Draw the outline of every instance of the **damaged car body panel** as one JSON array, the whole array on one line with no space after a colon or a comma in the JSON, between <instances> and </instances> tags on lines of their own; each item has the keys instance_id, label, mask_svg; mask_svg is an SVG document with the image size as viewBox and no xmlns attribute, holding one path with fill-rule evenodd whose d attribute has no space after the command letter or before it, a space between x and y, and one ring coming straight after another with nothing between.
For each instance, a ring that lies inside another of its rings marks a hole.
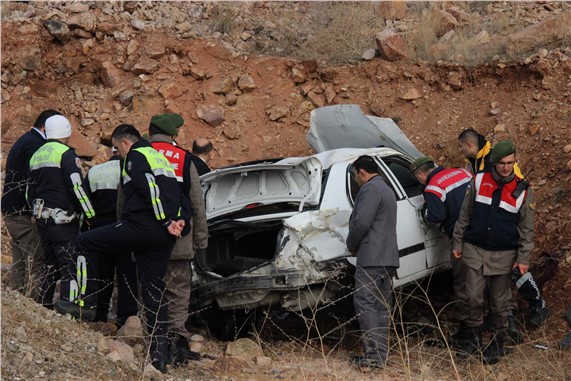
<instances>
[{"instance_id":1,"label":"damaged car body panel","mask_svg":"<svg viewBox=\"0 0 571 381\"><path fill-rule=\"evenodd\" d=\"M345 243L348 232L348 223L358 188L348 169L351 163L362 155L369 155L375 158L385 180L395 194L397 201L397 234L400 262L394 281L396 287L407 285L449 267L450 249L449 239L434 226L425 225L421 215L423 197L419 184L409 170L413 155L420 154L391 120L390 134L385 131L384 143L394 145L397 149L386 147L368 148L340 148L324 151L305 158L293 158L221 169L201 177L206 204L209 227L209 246L205 255L197 255L193 264L193 291L199 308L212 305L221 310L251 310L256 308L273 306L292 311L298 311L336 300L351 291L355 258L347 251ZM339 113L339 106L332 106L328 112ZM351 115L357 114L354 107L347 107ZM349 124L352 119L345 116L344 123ZM315 137L323 138L323 129ZM312 126L319 126L312 118ZM378 124L370 122L379 131ZM345 143L354 144L349 138Z\"/></svg>"}]
</instances>

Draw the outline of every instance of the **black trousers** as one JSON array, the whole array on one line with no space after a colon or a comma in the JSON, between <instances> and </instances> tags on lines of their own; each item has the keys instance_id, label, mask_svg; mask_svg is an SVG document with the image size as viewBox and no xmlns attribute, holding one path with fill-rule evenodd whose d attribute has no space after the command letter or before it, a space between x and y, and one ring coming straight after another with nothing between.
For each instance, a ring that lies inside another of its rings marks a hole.
<instances>
[{"instance_id":1,"label":"black trousers","mask_svg":"<svg viewBox=\"0 0 571 381\"><path fill-rule=\"evenodd\" d=\"M145 312L147 331L151 335L150 352L153 361L166 361L168 345L167 336L167 324L168 316L167 303L164 296L165 286L164 278L169 257L176 240L159 222L150 218L141 217L134 220L129 220L91 230L80 235L77 239L77 246L85 255L87 266L87 279L85 291L85 307L97 305L97 295L99 288L98 258L106 253L126 253L133 252L135 256L138 279L141 287L143 306Z\"/></svg>"},{"instance_id":2,"label":"black trousers","mask_svg":"<svg viewBox=\"0 0 571 381\"><path fill-rule=\"evenodd\" d=\"M79 223L75 222L61 225L57 225L52 222L43 220L37 220L36 224L44 252L44 264L41 273L41 280L36 301L46 307L53 308L53 299L57 280L60 280L60 300L74 301L77 297L79 292L79 286L76 277L77 270L76 263L78 255L78 251L73 240L79 235Z\"/></svg>"}]
</instances>

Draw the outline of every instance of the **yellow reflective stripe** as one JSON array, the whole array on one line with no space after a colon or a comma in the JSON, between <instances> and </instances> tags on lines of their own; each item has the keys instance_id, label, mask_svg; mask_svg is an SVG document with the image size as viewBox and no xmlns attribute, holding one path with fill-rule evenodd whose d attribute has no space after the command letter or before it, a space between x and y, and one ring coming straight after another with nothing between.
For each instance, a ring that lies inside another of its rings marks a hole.
<instances>
[{"instance_id":1,"label":"yellow reflective stripe","mask_svg":"<svg viewBox=\"0 0 571 381\"><path fill-rule=\"evenodd\" d=\"M89 198L85 192L82 186L81 178L79 173L74 173L70 175L70 178L74 187L74 192L82 207L84 211L87 218L92 218L95 216L95 212L93 208Z\"/></svg>"},{"instance_id":2,"label":"yellow reflective stripe","mask_svg":"<svg viewBox=\"0 0 571 381\"><path fill-rule=\"evenodd\" d=\"M147 179L149 187L153 209L157 220L162 220L166 218L160 197L160 190L158 186L155 181L155 177L151 174L146 173L145 175Z\"/></svg>"}]
</instances>

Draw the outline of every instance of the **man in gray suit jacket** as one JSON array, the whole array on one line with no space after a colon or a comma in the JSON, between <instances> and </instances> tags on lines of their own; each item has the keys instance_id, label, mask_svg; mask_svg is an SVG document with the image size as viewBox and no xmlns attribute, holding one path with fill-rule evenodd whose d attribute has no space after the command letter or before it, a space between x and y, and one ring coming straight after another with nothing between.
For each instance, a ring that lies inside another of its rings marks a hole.
<instances>
[{"instance_id":1,"label":"man in gray suit jacket","mask_svg":"<svg viewBox=\"0 0 571 381\"><path fill-rule=\"evenodd\" d=\"M397 214L397 206L395 194L381 177L379 169L373 158L369 156L361 156L352 164L351 171L357 183L361 187L357 195L349 223L349 232L346 243L348 250L357 257L355 279L354 305L359 319L360 328L363 333L364 356L354 357L354 363L363 371L384 367L388 356L388 338L392 300L392 277L399 265L399 259L396 230Z\"/></svg>"}]
</instances>

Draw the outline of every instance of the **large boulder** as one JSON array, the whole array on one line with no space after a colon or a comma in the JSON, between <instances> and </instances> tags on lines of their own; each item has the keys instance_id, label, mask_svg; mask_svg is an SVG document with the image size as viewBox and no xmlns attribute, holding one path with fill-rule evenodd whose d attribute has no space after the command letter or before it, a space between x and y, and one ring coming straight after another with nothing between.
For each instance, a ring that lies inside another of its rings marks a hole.
<instances>
[{"instance_id":1,"label":"large boulder","mask_svg":"<svg viewBox=\"0 0 571 381\"><path fill-rule=\"evenodd\" d=\"M571 38L571 10L560 14L550 19L532 25L508 36L506 49L509 54L525 53L533 50L537 47L545 47L556 42Z\"/></svg>"},{"instance_id":2,"label":"large boulder","mask_svg":"<svg viewBox=\"0 0 571 381\"><path fill-rule=\"evenodd\" d=\"M388 29L381 32L376 35L375 39L378 49L380 53L383 58L389 61L396 61L401 59L405 59L409 57L408 49L405 41L403 37L391 30Z\"/></svg>"}]
</instances>

